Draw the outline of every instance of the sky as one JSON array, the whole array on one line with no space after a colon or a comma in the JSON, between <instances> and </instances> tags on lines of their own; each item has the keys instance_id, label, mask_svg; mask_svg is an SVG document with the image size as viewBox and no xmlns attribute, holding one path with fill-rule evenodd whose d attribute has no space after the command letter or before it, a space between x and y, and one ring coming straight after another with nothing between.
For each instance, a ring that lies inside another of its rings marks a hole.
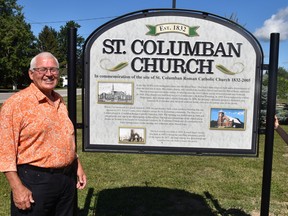
<instances>
[{"instance_id":1,"label":"sky","mask_svg":"<svg viewBox=\"0 0 288 216\"><path fill-rule=\"evenodd\" d=\"M58 32L61 26L65 26L66 22L73 20L81 26L77 31L78 34L86 39L94 31L100 26L113 19L131 12L147 9L172 8L173 4L173 0L85 0L51 0L47 1L39 0L35 1L29 0L18 0L18 4L22 6L26 22L30 24L35 37L39 34L45 25L53 28ZM202 11L228 18L233 15L238 19L238 23L255 36L260 43L264 54L264 64L269 64L270 40L270 33L280 33L279 56L279 66L288 69L288 4L287 0L277 0L273 1L269 0L265 1L261 0L176 0L176 8Z\"/></svg>"}]
</instances>

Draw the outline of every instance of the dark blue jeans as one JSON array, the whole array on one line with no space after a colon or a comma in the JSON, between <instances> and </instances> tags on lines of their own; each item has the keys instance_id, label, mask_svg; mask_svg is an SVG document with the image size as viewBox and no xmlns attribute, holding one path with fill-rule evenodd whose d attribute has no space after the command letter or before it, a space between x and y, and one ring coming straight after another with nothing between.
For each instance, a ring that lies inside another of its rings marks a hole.
<instances>
[{"instance_id":1,"label":"dark blue jeans","mask_svg":"<svg viewBox=\"0 0 288 216\"><path fill-rule=\"evenodd\" d=\"M30 210L19 210L14 204L12 194L11 197L11 216L20 216L24 215L35 216L72 216L74 211L74 205L76 190L76 182L75 173L73 170L65 173L59 172L44 172L40 170L35 170L28 167L24 165L18 167L18 174L22 182L26 187L32 191L32 195L35 202Z\"/></svg>"}]
</instances>

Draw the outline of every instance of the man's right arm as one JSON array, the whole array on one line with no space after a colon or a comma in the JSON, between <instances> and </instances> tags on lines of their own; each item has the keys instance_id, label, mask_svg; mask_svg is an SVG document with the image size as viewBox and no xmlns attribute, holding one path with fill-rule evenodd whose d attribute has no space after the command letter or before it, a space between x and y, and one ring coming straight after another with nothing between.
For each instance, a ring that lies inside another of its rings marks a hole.
<instances>
[{"instance_id":1,"label":"man's right arm","mask_svg":"<svg viewBox=\"0 0 288 216\"><path fill-rule=\"evenodd\" d=\"M13 196L13 200L17 208L24 210L31 208L31 203L35 203L34 202L32 195L32 192L27 188L23 185L16 171L10 171L4 173L8 181L12 191Z\"/></svg>"}]
</instances>

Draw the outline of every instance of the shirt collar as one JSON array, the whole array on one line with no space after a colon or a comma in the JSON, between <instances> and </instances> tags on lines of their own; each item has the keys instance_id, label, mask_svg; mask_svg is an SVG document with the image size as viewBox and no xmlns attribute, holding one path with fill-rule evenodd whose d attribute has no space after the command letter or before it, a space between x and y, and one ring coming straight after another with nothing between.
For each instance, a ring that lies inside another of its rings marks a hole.
<instances>
[{"instance_id":1,"label":"shirt collar","mask_svg":"<svg viewBox=\"0 0 288 216\"><path fill-rule=\"evenodd\" d=\"M30 87L30 88L35 95L39 103L45 101L47 102L48 100L45 94L38 89L33 82L32 84L31 82ZM53 90L52 89L52 93L55 98L54 104L55 104L57 108L62 100L60 95Z\"/></svg>"}]
</instances>

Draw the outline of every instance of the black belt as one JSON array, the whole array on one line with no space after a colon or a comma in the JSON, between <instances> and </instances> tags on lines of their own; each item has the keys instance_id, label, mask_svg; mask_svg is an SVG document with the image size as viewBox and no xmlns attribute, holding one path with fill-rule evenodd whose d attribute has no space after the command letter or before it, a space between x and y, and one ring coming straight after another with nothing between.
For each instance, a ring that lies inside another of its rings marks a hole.
<instances>
[{"instance_id":1,"label":"black belt","mask_svg":"<svg viewBox=\"0 0 288 216\"><path fill-rule=\"evenodd\" d=\"M68 174L72 173L72 166L73 168L72 164L68 166L61 168L49 168L39 167L27 164L22 164L24 165L18 165L18 168L24 168L22 169L32 170L40 172L51 173L51 174L56 173Z\"/></svg>"}]
</instances>

